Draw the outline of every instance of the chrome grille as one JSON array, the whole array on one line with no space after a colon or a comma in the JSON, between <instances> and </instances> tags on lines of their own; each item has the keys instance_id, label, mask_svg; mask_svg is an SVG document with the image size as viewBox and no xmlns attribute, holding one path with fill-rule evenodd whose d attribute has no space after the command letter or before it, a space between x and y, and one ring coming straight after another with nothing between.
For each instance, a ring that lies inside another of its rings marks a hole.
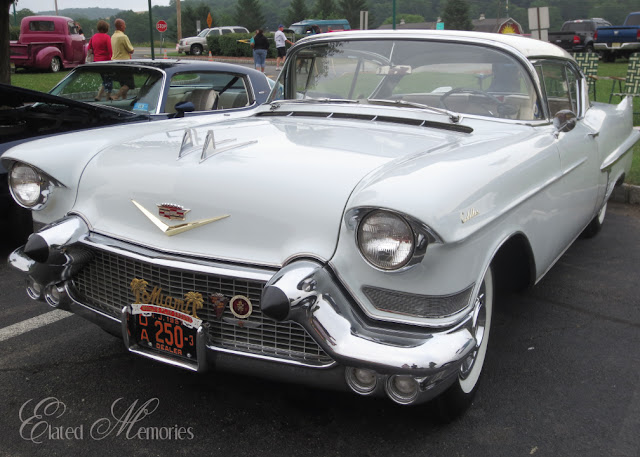
<instances>
[{"instance_id":1,"label":"chrome grille","mask_svg":"<svg viewBox=\"0 0 640 457\"><path fill-rule=\"evenodd\" d=\"M132 279L137 278L147 281L149 291L156 287L162 287L162 294L176 298L183 298L186 293L192 291L201 293L205 300L204 307L198 311L198 316L209 323L209 341L212 346L264 356L290 360L311 365L326 365L332 363L331 359L299 324L291 322L277 322L264 316L259 308L263 282L199 273L156 265L115 253L91 248L92 260L82 268L72 281L80 302L119 319L122 308L134 302L134 296L130 286ZM227 306L219 320L208 297L215 293L220 293L229 298L239 294L248 297L253 304L253 313L246 319L236 319Z\"/></svg>"}]
</instances>

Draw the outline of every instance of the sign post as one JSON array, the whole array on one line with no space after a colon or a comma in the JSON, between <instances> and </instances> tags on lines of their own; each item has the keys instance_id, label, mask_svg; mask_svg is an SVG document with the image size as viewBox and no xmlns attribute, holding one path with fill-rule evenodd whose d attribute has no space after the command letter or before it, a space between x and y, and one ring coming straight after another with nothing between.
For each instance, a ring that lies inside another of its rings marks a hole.
<instances>
[{"instance_id":1,"label":"sign post","mask_svg":"<svg viewBox=\"0 0 640 457\"><path fill-rule=\"evenodd\" d=\"M538 7L536 8L528 8L528 14L529 26L532 38L538 39L544 41L548 41L548 30L550 26L549 15L549 7Z\"/></svg>"},{"instance_id":2,"label":"sign post","mask_svg":"<svg viewBox=\"0 0 640 457\"><path fill-rule=\"evenodd\" d=\"M149 30L151 42L151 57L153 61L155 59L154 46L153 36L152 27L152 11L151 0L148 0L149 20Z\"/></svg>"},{"instance_id":3,"label":"sign post","mask_svg":"<svg viewBox=\"0 0 640 457\"><path fill-rule=\"evenodd\" d=\"M162 43L161 45L164 50L164 32L166 32L168 27L167 22L163 20L159 20L156 24L156 29L161 33L162 39ZM166 48L164 52L165 57L166 59Z\"/></svg>"}]
</instances>

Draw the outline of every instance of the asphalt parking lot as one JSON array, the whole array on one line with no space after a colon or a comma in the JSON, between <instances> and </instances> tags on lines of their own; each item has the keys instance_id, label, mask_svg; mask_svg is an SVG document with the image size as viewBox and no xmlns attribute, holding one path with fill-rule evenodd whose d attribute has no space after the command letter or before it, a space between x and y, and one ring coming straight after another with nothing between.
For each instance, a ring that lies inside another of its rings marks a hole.
<instances>
[{"instance_id":1,"label":"asphalt parking lot","mask_svg":"<svg viewBox=\"0 0 640 457\"><path fill-rule=\"evenodd\" d=\"M577 241L539 284L523 295L512 296L499 305L493 326L486 368L474 406L456 422L444 425L437 422L429 406L403 407L381 400L306 388L226 373L191 374L125 353L122 342L76 316L53 313L46 305L27 299L20 278L2 262L0 266L0 380L4 393L0 399L0 456L50 455L81 456L145 455L286 456L640 456L640 299L638 293L640 254L640 206L610 204L606 224L595 239ZM6 257L10 247L2 246L2 257Z\"/></svg>"}]
</instances>

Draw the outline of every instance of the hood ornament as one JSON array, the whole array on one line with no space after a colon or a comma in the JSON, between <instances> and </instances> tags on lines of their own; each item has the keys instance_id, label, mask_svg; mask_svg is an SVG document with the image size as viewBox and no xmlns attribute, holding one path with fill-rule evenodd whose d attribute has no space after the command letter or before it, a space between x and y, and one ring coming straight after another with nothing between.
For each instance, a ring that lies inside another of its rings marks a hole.
<instances>
[{"instance_id":1,"label":"hood ornament","mask_svg":"<svg viewBox=\"0 0 640 457\"><path fill-rule=\"evenodd\" d=\"M193 229L228 217L231 215L224 215L212 218L204 219L197 221L170 226L161 220L137 202L135 200L131 200L134 205L152 222L165 234L168 236L173 236Z\"/></svg>"},{"instance_id":2,"label":"hood ornament","mask_svg":"<svg viewBox=\"0 0 640 457\"><path fill-rule=\"evenodd\" d=\"M252 144L257 143L257 140L253 140L240 143L230 144L224 147L217 147L227 143L236 142L237 138L229 138L217 141L215 139L214 132L211 128L207 133L207 134L201 150L200 163L217 154L230 150L246 146ZM200 148L196 145L198 141L197 130L190 128L185 130L177 160L181 159L187 155L197 151Z\"/></svg>"}]
</instances>

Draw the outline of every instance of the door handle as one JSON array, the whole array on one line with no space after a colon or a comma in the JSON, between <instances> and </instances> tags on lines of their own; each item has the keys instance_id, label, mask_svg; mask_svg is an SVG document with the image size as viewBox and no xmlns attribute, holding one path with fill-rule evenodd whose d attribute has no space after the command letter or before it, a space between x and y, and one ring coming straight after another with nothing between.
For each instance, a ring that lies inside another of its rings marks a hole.
<instances>
[{"instance_id":1,"label":"door handle","mask_svg":"<svg viewBox=\"0 0 640 457\"><path fill-rule=\"evenodd\" d=\"M592 133L588 133L588 136L592 137L590 138L595 138L599 136L599 132L596 132Z\"/></svg>"}]
</instances>

